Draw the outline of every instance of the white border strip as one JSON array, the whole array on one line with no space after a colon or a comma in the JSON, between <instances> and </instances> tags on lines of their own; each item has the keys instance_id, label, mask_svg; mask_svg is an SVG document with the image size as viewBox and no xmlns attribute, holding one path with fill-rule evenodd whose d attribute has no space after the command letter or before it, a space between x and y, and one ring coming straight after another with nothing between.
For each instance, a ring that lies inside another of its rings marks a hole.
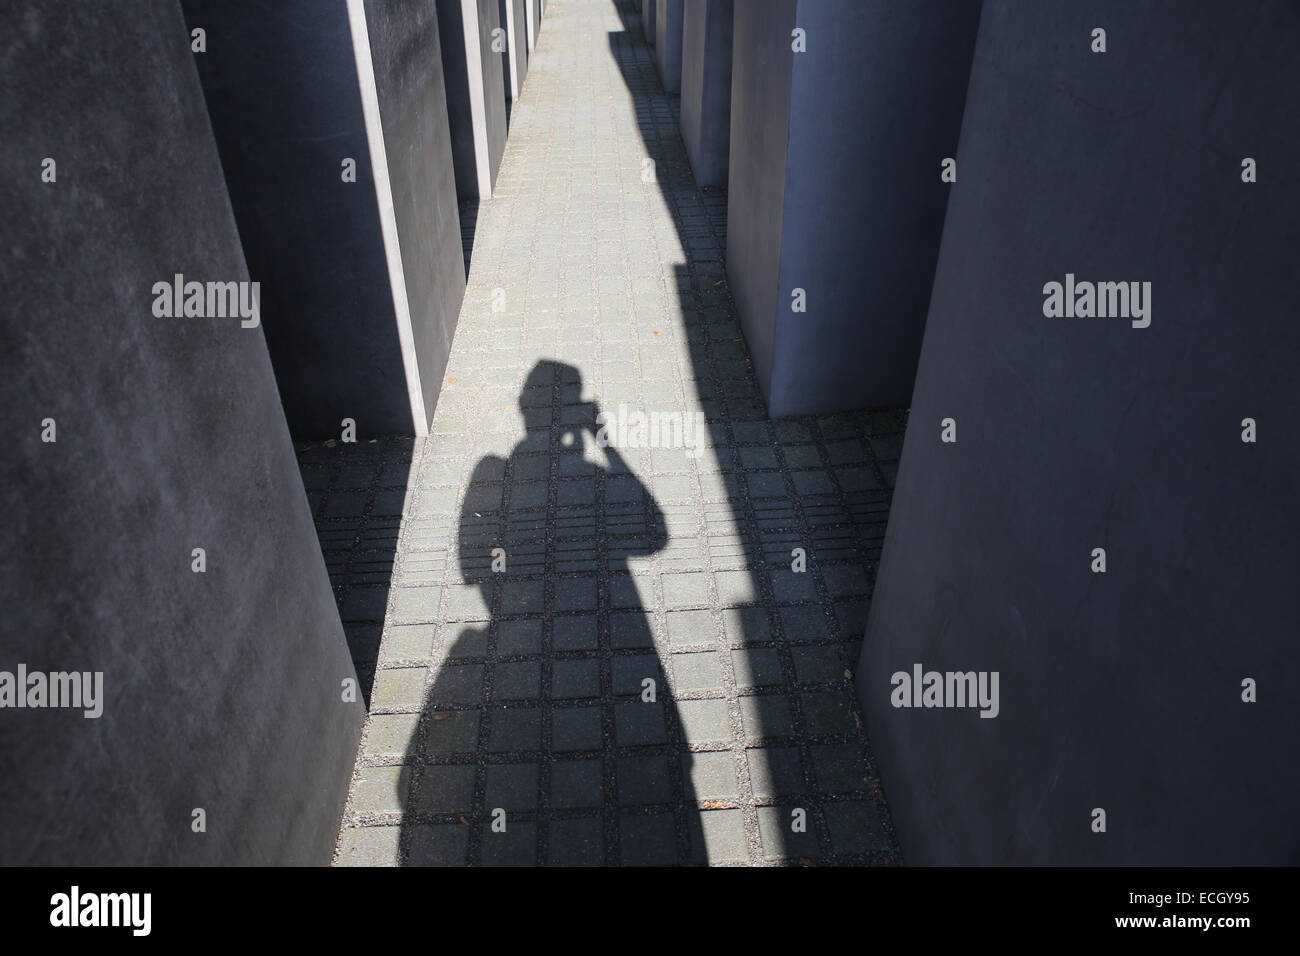
<instances>
[{"instance_id":1,"label":"white border strip","mask_svg":"<svg viewBox=\"0 0 1300 956\"><path fill-rule=\"evenodd\" d=\"M414 340L409 301L406 288L374 71L363 0L346 0L368 143L399 339L416 437L428 434L428 424Z\"/></svg>"},{"instance_id":2,"label":"white border strip","mask_svg":"<svg viewBox=\"0 0 1300 956\"><path fill-rule=\"evenodd\" d=\"M475 143L475 158L479 200L492 199L492 190L486 112L486 98L485 81L482 65L482 44L484 40L480 33L480 24L478 12L478 0L461 0L461 7L466 55L472 130Z\"/></svg>"}]
</instances>

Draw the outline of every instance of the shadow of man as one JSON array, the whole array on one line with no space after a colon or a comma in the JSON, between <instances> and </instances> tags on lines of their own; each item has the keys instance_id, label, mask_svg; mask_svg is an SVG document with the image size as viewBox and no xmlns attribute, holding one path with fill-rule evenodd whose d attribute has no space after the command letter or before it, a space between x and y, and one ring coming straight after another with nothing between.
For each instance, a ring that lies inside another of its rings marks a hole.
<instances>
[{"instance_id":1,"label":"shadow of man","mask_svg":"<svg viewBox=\"0 0 1300 956\"><path fill-rule=\"evenodd\" d=\"M519 397L526 432L506 460L491 454L478 461L463 496L458 527L458 564L463 584L448 587L437 673L406 760L410 785L404 801L402 847L407 865L669 865L703 860L691 774L691 756L682 745L681 724L641 596L653 593L649 567L637 574L628 559L650 557L668 543L664 519L657 503L614 446L598 441L598 405L582 399L581 375L574 367L547 359L534 366Z\"/></svg>"}]
</instances>

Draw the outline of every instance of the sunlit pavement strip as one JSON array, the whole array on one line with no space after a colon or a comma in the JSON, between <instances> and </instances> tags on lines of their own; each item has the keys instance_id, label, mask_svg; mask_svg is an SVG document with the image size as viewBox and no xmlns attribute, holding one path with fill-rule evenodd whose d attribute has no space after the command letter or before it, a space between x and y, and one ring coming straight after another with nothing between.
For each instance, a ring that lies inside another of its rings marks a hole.
<instances>
[{"instance_id":1,"label":"sunlit pavement strip","mask_svg":"<svg viewBox=\"0 0 1300 956\"><path fill-rule=\"evenodd\" d=\"M338 845L338 864L882 864L900 861L851 685L906 420L902 409L772 422L766 419L724 275L726 193L695 189L679 135L676 99L664 96L630 0L556 0L549 4L523 95L515 106L496 196L476 210L469 284L430 439L300 447L300 457L330 574L363 686L373 681L367 722ZM621 447L609 457L593 440L597 407L615 418L624 413L705 414L698 458L681 447ZM655 160L655 181L643 182L644 160ZM505 570L492 571L493 549L501 549Z\"/></svg>"}]
</instances>

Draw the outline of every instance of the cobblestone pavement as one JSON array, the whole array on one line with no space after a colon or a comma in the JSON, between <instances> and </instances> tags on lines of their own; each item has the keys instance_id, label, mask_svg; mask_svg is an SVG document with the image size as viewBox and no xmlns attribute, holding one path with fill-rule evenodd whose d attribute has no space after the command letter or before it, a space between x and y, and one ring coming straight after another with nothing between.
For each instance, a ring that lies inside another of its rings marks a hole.
<instances>
[{"instance_id":1,"label":"cobblestone pavement","mask_svg":"<svg viewBox=\"0 0 1300 956\"><path fill-rule=\"evenodd\" d=\"M725 193L695 189L679 135L676 99L664 95L631 0L555 0L549 5L523 95L516 105L496 196L474 212L469 285L430 437L299 448L300 460L354 657L368 693L369 714L337 850L338 864L883 864L900 861L851 684L905 424L903 409L771 421L766 418L724 275ZM598 446L596 414L602 409L615 422L653 413L703 427ZM655 161L653 182L642 180L647 158Z\"/></svg>"}]
</instances>

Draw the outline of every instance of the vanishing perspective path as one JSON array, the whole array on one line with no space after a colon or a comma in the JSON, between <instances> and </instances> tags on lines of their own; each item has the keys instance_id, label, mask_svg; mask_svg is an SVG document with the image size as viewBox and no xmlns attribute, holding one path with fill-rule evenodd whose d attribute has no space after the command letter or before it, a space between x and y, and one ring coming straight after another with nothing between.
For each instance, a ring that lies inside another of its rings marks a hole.
<instances>
[{"instance_id":1,"label":"vanishing perspective path","mask_svg":"<svg viewBox=\"0 0 1300 956\"><path fill-rule=\"evenodd\" d=\"M300 463L370 712L335 857L338 864L484 865L885 864L900 862L852 683L906 420L903 409L769 421L757 387L725 275L726 194L694 186L679 133L677 100L663 93L631 0L553 0L517 104L494 198L462 211L470 279L431 434L355 445L299 445ZM614 445L601 448L601 412Z\"/></svg>"}]
</instances>

